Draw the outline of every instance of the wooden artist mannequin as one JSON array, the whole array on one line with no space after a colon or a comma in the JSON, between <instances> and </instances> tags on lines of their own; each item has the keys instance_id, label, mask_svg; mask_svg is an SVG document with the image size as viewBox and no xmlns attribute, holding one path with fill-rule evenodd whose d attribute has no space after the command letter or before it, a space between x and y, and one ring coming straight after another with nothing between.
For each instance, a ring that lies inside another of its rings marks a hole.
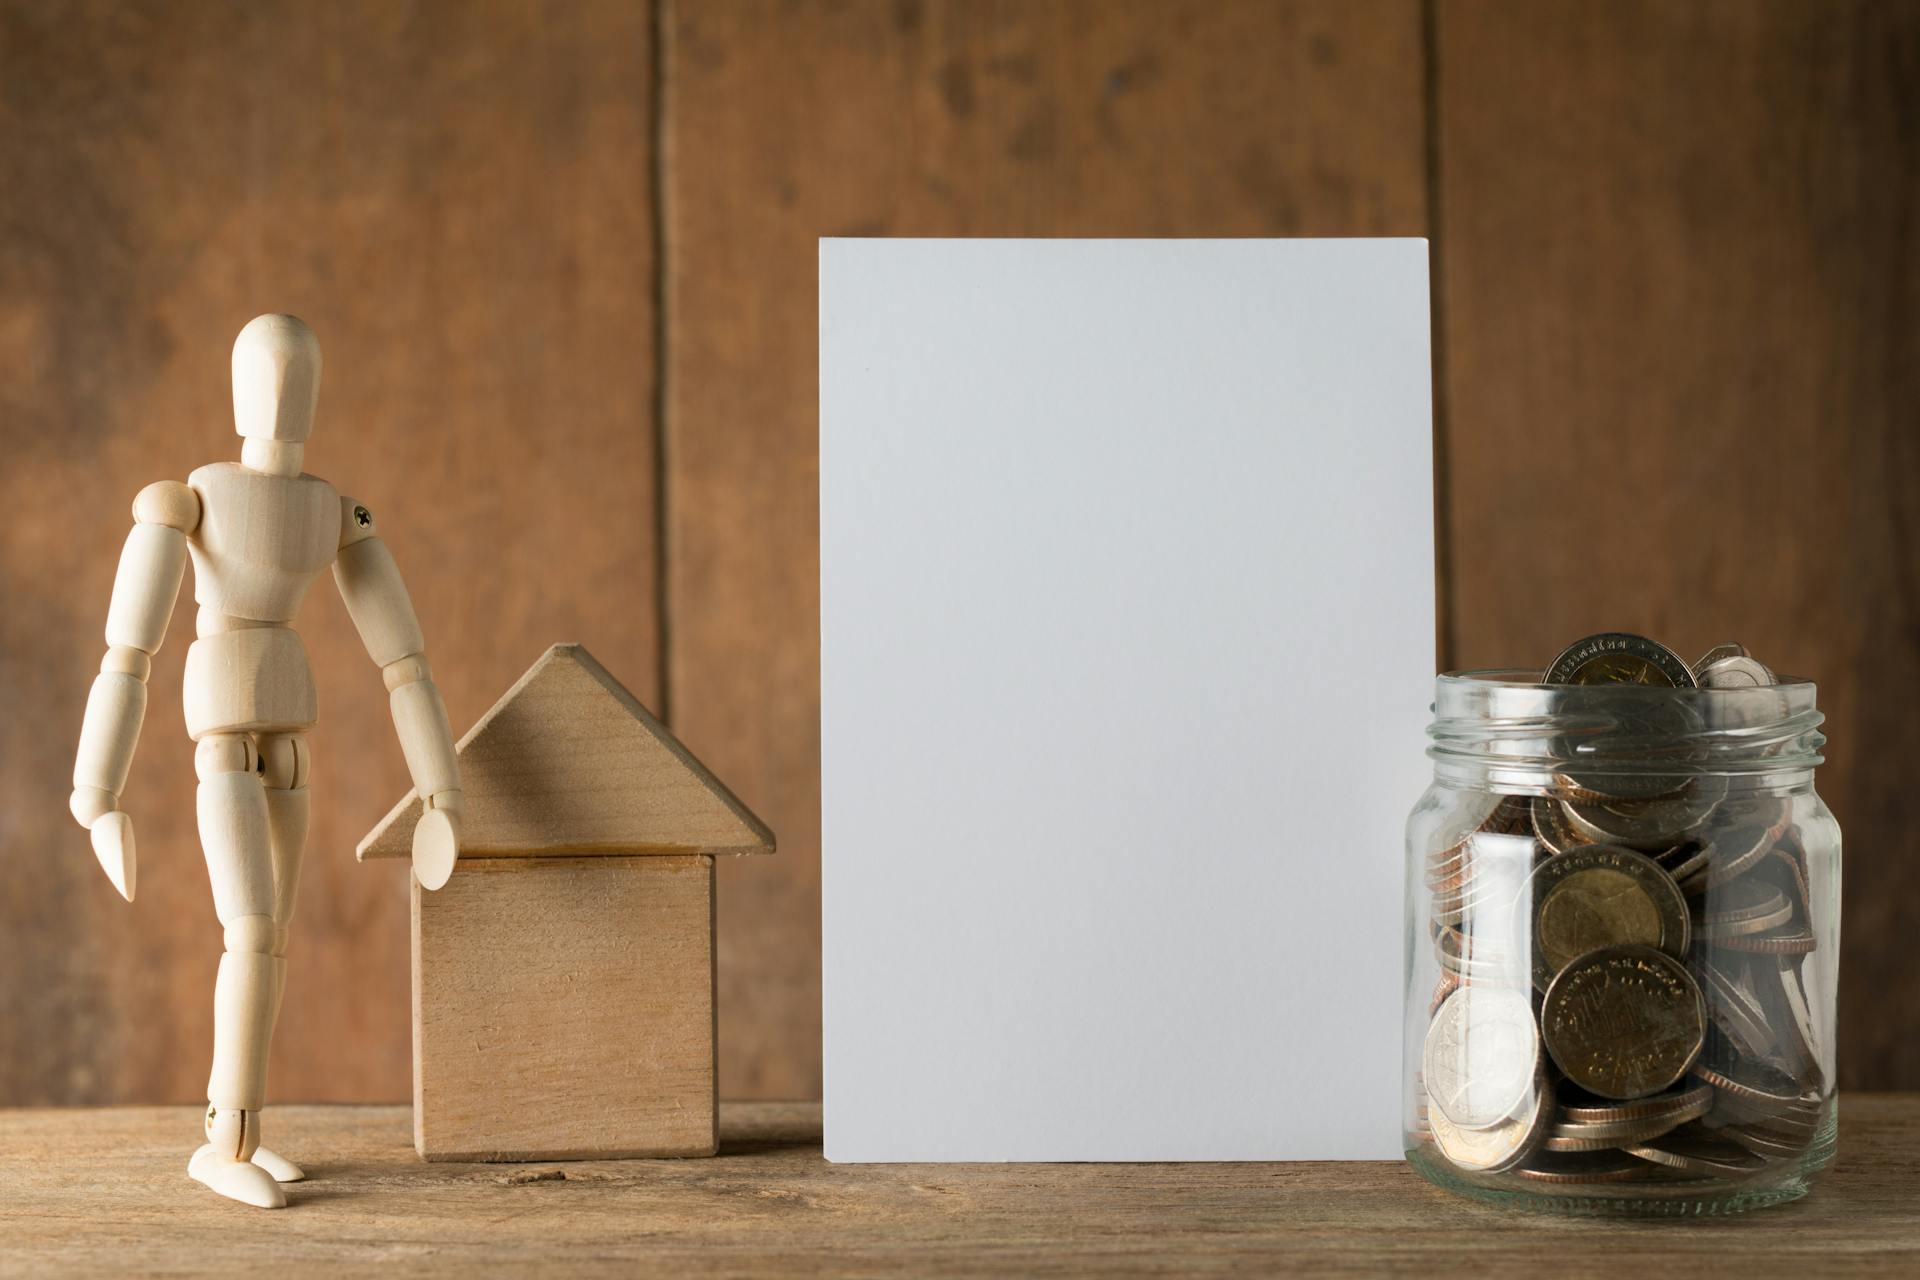
<instances>
[{"instance_id":1,"label":"wooden artist mannequin","mask_svg":"<svg viewBox=\"0 0 1920 1280\"><path fill-rule=\"evenodd\" d=\"M303 644L290 625L312 581L329 565L362 641L386 680L393 718L410 773L427 805L411 837L414 874L428 890L444 885L458 857L460 782L448 716L428 668L420 626L397 569L367 510L301 468L322 374L319 346L311 330L295 316L265 315L247 324L235 342L232 360L236 430L244 439L240 463L216 462L192 472L187 482L157 481L138 494L106 621L107 653L90 691L74 770L71 808L113 884L131 902L137 865L131 819L119 807L146 706L146 680L173 611L187 558L193 561L198 636L185 658L184 709L198 776L198 824L225 946L215 986L215 1039L203 1144L189 1161L189 1175L226 1197L266 1208L285 1205L279 1183L303 1177L300 1168L259 1145L269 1045L284 986L286 950L309 814L307 732L316 721L315 691Z\"/></svg>"}]
</instances>

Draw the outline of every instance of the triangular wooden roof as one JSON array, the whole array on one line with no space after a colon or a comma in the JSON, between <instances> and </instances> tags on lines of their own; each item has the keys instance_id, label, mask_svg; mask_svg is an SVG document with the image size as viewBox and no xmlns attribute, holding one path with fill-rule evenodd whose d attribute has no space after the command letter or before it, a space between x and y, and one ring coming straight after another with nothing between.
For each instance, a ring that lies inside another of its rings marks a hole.
<instances>
[{"instance_id":1,"label":"triangular wooden roof","mask_svg":"<svg viewBox=\"0 0 1920 1280\"><path fill-rule=\"evenodd\" d=\"M702 854L772 853L775 835L579 644L556 644L457 743L462 781L461 854L478 857L545 856L605 853ZM358 858L410 857L412 829L422 809L417 792L410 791L357 846Z\"/></svg>"}]
</instances>

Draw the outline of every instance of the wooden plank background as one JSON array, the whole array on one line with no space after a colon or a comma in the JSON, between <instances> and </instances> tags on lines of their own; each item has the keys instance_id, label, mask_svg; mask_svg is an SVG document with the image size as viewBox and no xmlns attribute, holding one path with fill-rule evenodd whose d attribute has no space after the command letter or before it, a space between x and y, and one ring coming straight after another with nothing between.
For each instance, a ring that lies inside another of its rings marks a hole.
<instances>
[{"instance_id":1,"label":"wooden plank background","mask_svg":"<svg viewBox=\"0 0 1920 1280\"><path fill-rule=\"evenodd\" d=\"M1906 1030L1920 983L1900 926L1919 852L1902 804L1920 674L1920 377L1914 363L1920 4L1117 0L630 0L210 5L0 0L0 600L0 932L12 945L0 978L0 1103L198 1100L203 1091L217 935L191 822L192 762L176 707L191 606L177 612L127 803L141 831L141 902L120 904L64 811L71 755L129 499L143 483L234 453L225 358L234 332L256 311L292 309L316 325L329 368L309 465L376 509L412 585L455 725L466 726L553 640L583 640L781 835L781 854L721 868L722 1093L804 1098L819 1093L815 239L822 235L1428 235L1434 239L1443 665L1541 661L1564 638L1607 625L1648 630L1691 652L1730 637L1822 682L1833 742L1821 785L1850 836L1841 1081L1850 1089L1920 1086L1920 1042ZM403 1099L408 1093L406 889L396 867L354 867L350 847L406 787L377 678L326 586L302 617L322 691L314 830L272 1080L279 1099Z\"/></svg>"}]
</instances>

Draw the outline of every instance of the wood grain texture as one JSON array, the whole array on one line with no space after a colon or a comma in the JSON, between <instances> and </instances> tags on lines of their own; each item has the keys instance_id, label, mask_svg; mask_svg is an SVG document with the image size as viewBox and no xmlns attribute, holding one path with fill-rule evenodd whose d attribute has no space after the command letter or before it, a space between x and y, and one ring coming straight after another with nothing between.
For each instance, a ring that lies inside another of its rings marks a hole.
<instances>
[{"instance_id":1,"label":"wood grain texture","mask_svg":"<svg viewBox=\"0 0 1920 1280\"><path fill-rule=\"evenodd\" d=\"M662 15L666 309L665 505L668 519L669 713L674 730L782 834L783 855L771 863L720 867L721 1090L725 1096L814 1096L820 1089L816 238L827 235L1420 235L1426 232L1422 42L1418 5L1141 0L1026 3L669 3Z\"/></svg>"},{"instance_id":2,"label":"wood grain texture","mask_svg":"<svg viewBox=\"0 0 1920 1280\"><path fill-rule=\"evenodd\" d=\"M1454 662L1464 667L1544 663L1570 639L1603 629L1646 632L1693 656L1736 639L1776 669L1817 679L1831 743L1818 783L1847 837L1839 1076L1845 1087L1920 1082L1920 1047L1909 1013L1920 1001L1909 925L1917 846L1909 802L1920 700L1920 371L1912 347L1920 301L1920 6L1906 4L1515 3L1437 6L1440 270L1450 423Z\"/></svg>"},{"instance_id":3,"label":"wood grain texture","mask_svg":"<svg viewBox=\"0 0 1920 1280\"><path fill-rule=\"evenodd\" d=\"M1911 1208L1920 1191L1920 1097L1855 1095L1842 1099L1839 1160L1807 1198L1789 1205L1730 1218L1624 1223L1513 1214L1476 1206L1427 1185L1404 1163L833 1165L821 1159L819 1106L758 1103L723 1106L716 1160L498 1166L419 1163L407 1142L407 1110L397 1107L296 1107L269 1112L269 1134L311 1177L288 1188L289 1208L263 1224L184 1178L181 1137L198 1133L198 1114L186 1108L8 1112L0 1116L0 1270L15 1274L152 1271L245 1276L324 1268L331 1274L515 1273L538 1274L1037 1276L1155 1274L1581 1276L1905 1276L1920 1268L1920 1225Z\"/></svg>"},{"instance_id":4,"label":"wood grain texture","mask_svg":"<svg viewBox=\"0 0 1920 1280\"><path fill-rule=\"evenodd\" d=\"M1442 538L1453 542L1448 665L1540 661L1576 633L1631 625L1695 653L1726 638L1821 681L1833 739L1821 786L1850 835L1841 1068L1848 1084L1920 1084L1920 1042L1906 1030L1920 981L1904 937L1913 843L1903 797L1920 669L1920 446L1914 334L1918 7L1911 0L1695 4L1249 0L711 0L170 5L153 0L0 0L0 492L10 518L0 536L0 930L13 944L0 978L0 1101L196 1099L206 1067L217 935L193 828L193 773L177 707L192 607L154 663L147 725L127 796L146 862L137 908L119 902L61 806L130 497L147 483L235 456L227 353L240 324L269 307L304 315L325 344L326 372L307 467L373 508L408 580L454 725L468 725L555 636L581 638L788 839L785 855L720 870L723 1090L812 1095L819 1080L814 244L820 234L1434 234L1446 431ZM319 682L314 829L271 1085L276 1098L405 1097L404 880L345 858L406 778L380 691L343 610L324 586L300 618ZM655 229L668 246L665 475L655 475ZM666 529L673 635L661 683L656 529Z\"/></svg>"},{"instance_id":5,"label":"wood grain texture","mask_svg":"<svg viewBox=\"0 0 1920 1280\"><path fill-rule=\"evenodd\" d=\"M433 1160L519 1160L711 1155L715 1148L713 858L692 855L476 860L463 863L437 893L412 888L415 1073L414 1135L419 1154Z\"/></svg>"},{"instance_id":6,"label":"wood grain texture","mask_svg":"<svg viewBox=\"0 0 1920 1280\"><path fill-rule=\"evenodd\" d=\"M410 586L454 723L469 724L555 634L584 639L651 699L656 668L650 20L644 7L619 0L547 5L508 0L177 5L139 0L8 0L0 6L0 496L8 515L0 556L0 858L9 876L0 909L9 962L0 971L0 1100L197 1099L205 1089L219 933L194 832L194 777L179 706L192 606L154 662L150 708L125 805L138 824L142 869L138 905L121 903L65 810L67 776L132 497L148 483L239 455L230 396L230 347L243 324L268 309L304 316L325 346L325 376L305 466L372 508ZM273 1098L402 1100L408 1093L406 879L400 867L359 868L349 852L407 780L380 681L328 584L300 615L321 695L313 741L313 828L270 1079Z\"/></svg>"},{"instance_id":7,"label":"wood grain texture","mask_svg":"<svg viewBox=\"0 0 1920 1280\"><path fill-rule=\"evenodd\" d=\"M461 846L463 857L539 857L560 853L771 854L775 836L614 677L579 644L554 644L464 735L457 746L462 777ZM422 811L417 792L410 792L358 845L362 858L409 857L413 825Z\"/></svg>"}]
</instances>

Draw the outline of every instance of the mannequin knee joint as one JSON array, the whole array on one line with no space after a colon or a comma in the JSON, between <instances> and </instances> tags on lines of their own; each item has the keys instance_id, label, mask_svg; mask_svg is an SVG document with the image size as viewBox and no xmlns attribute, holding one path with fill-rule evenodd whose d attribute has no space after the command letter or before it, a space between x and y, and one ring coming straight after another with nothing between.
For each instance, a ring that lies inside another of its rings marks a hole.
<instances>
[{"instance_id":1,"label":"mannequin knee joint","mask_svg":"<svg viewBox=\"0 0 1920 1280\"><path fill-rule=\"evenodd\" d=\"M252 742L247 736L238 734L214 734L200 739L196 746L195 755L196 774L202 782L220 774L255 772L258 762Z\"/></svg>"},{"instance_id":2,"label":"mannequin knee joint","mask_svg":"<svg viewBox=\"0 0 1920 1280\"><path fill-rule=\"evenodd\" d=\"M296 735L266 737L261 744L261 763L264 786L278 791L306 787L309 769L309 754L306 738Z\"/></svg>"},{"instance_id":3,"label":"mannequin knee joint","mask_svg":"<svg viewBox=\"0 0 1920 1280\"><path fill-rule=\"evenodd\" d=\"M224 948L229 952L270 954L276 941L276 928L270 915L251 915L236 918L225 925Z\"/></svg>"}]
</instances>

